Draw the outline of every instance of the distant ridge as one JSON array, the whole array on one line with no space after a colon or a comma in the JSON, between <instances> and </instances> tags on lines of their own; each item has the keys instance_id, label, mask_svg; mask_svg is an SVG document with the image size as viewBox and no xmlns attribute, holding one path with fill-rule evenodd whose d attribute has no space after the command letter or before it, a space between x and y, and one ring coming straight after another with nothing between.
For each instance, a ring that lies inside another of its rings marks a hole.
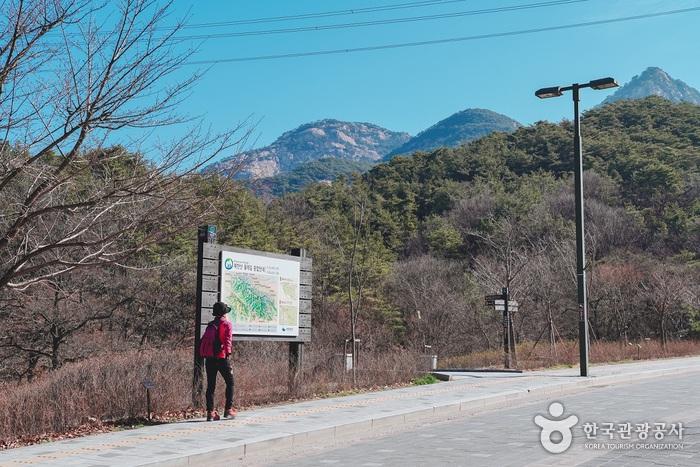
<instances>
[{"instance_id":1,"label":"distant ridge","mask_svg":"<svg viewBox=\"0 0 700 467\"><path fill-rule=\"evenodd\" d=\"M520 124L509 117L486 109L467 109L456 113L424 130L401 146L391 151L388 157L401 154L408 154L418 151L428 151L443 147L455 147L497 131L510 132L518 128Z\"/></svg>"}]
</instances>

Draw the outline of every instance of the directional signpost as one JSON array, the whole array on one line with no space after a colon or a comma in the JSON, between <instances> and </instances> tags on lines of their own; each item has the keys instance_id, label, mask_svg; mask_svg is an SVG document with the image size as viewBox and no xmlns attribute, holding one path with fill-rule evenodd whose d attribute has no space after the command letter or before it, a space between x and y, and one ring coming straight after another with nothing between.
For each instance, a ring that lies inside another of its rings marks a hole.
<instances>
[{"instance_id":1,"label":"directional signpost","mask_svg":"<svg viewBox=\"0 0 700 467\"><path fill-rule=\"evenodd\" d=\"M495 311L503 311L503 333L504 355L504 364L507 369L512 368L515 357L515 349L513 337L513 328L510 313L518 311L518 302L510 300L508 288L503 288L501 294L485 295L485 306L494 307Z\"/></svg>"},{"instance_id":2,"label":"directional signpost","mask_svg":"<svg viewBox=\"0 0 700 467\"><path fill-rule=\"evenodd\" d=\"M505 304L505 300L495 300L494 304L492 305L494 306L496 311L505 311L506 307ZM508 303L508 309L510 312L514 312L518 311L518 302L509 300Z\"/></svg>"}]
</instances>

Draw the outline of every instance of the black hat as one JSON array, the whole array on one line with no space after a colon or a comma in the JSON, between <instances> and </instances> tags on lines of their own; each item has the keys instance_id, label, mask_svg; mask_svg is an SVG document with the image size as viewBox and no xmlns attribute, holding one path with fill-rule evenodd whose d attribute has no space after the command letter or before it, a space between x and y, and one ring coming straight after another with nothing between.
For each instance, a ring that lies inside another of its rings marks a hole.
<instances>
[{"instance_id":1,"label":"black hat","mask_svg":"<svg viewBox=\"0 0 700 467\"><path fill-rule=\"evenodd\" d=\"M216 302L213 306L213 315L216 316L222 316L225 314L230 312L230 307L226 304L222 302Z\"/></svg>"}]
</instances>

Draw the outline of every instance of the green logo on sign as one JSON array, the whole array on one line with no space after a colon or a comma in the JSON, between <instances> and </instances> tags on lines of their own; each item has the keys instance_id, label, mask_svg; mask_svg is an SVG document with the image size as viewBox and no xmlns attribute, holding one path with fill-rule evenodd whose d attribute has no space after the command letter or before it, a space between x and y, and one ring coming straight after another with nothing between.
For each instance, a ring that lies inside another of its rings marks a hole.
<instances>
[{"instance_id":1,"label":"green logo on sign","mask_svg":"<svg viewBox=\"0 0 700 467\"><path fill-rule=\"evenodd\" d=\"M224 264L226 269L229 270L233 268L233 261L231 258L227 258Z\"/></svg>"}]
</instances>

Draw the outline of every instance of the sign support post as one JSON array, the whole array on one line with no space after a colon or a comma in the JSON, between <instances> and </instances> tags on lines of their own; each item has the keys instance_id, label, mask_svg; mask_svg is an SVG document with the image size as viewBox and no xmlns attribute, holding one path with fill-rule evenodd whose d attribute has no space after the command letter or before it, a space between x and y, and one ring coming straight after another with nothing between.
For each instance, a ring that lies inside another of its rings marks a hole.
<instances>
[{"instance_id":1,"label":"sign support post","mask_svg":"<svg viewBox=\"0 0 700 467\"><path fill-rule=\"evenodd\" d=\"M201 312L203 281L204 247L205 243L215 243L216 239L216 226L212 225L203 225L198 228L197 267L195 309L194 334L193 378L192 389L192 404L194 408L200 408L203 391L203 359L199 354L199 349L201 337L201 329L202 317Z\"/></svg>"},{"instance_id":2,"label":"sign support post","mask_svg":"<svg viewBox=\"0 0 700 467\"><path fill-rule=\"evenodd\" d=\"M303 342L289 342L289 359L288 390L290 394L294 394L298 391L299 377L302 369L303 359ZM303 258L307 256L306 250L302 248L296 248L291 250L291 255Z\"/></svg>"},{"instance_id":3,"label":"sign support post","mask_svg":"<svg viewBox=\"0 0 700 467\"><path fill-rule=\"evenodd\" d=\"M494 307L495 311L502 311L503 338L504 366L507 370L517 366L514 332L514 328L511 314L518 311L518 302L510 300L509 288L505 287L501 289L501 294L485 295L485 305L489 307Z\"/></svg>"},{"instance_id":4,"label":"sign support post","mask_svg":"<svg viewBox=\"0 0 700 467\"><path fill-rule=\"evenodd\" d=\"M509 295L508 292L508 288L502 288L502 294L504 302L503 319L503 327L504 349L504 364L506 369L511 369L512 365L511 355L510 350L510 318L508 306Z\"/></svg>"}]
</instances>

